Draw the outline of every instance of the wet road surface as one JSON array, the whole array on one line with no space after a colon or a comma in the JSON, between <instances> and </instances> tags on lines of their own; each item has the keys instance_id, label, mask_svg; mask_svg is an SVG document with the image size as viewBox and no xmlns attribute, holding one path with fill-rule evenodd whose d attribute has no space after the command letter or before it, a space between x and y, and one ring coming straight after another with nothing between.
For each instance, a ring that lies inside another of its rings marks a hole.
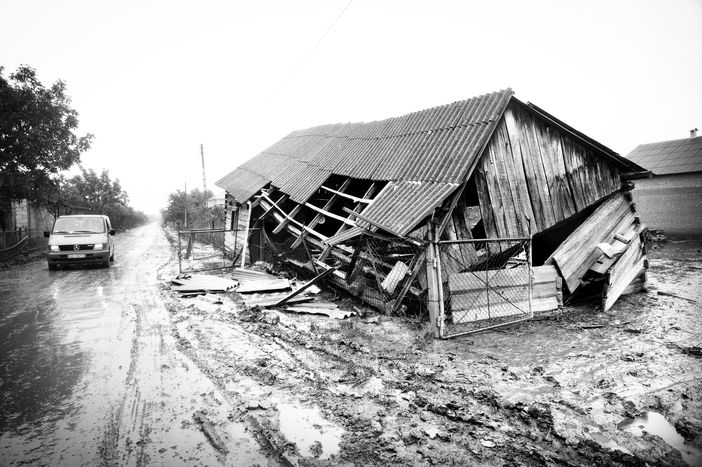
<instances>
[{"instance_id":1,"label":"wet road surface","mask_svg":"<svg viewBox=\"0 0 702 467\"><path fill-rule=\"evenodd\" d=\"M45 261L36 261L0 271L0 461L3 465L40 464L85 465L104 464L141 465L149 463L169 465L267 464L255 440L240 423L227 420L232 410L214 385L189 359L179 352L171 333L170 317L160 298L158 269L169 261L169 245L158 225L152 224L115 236L115 261L111 268L79 268L49 272ZM215 450L192 416L202 410L234 442L227 452Z\"/></svg>"}]
</instances>

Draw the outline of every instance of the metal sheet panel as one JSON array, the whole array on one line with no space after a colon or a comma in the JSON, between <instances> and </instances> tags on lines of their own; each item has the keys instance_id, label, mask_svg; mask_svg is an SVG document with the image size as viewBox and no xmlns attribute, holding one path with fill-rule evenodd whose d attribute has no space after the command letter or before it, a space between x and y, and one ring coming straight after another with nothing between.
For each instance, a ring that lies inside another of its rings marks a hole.
<instances>
[{"instance_id":1,"label":"metal sheet panel","mask_svg":"<svg viewBox=\"0 0 702 467\"><path fill-rule=\"evenodd\" d=\"M372 224L360 219L356 220L357 226L368 228L372 225L376 225L390 232L403 236L410 232L420 221L430 214L433 209L441 204L452 192L458 188L459 184L453 183L412 181L389 182L375 199L360 215L372 222Z\"/></svg>"},{"instance_id":2,"label":"metal sheet panel","mask_svg":"<svg viewBox=\"0 0 702 467\"><path fill-rule=\"evenodd\" d=\"M359 226L353 226L336 235L325 240L324 243L331 246L346 242L363 234L367 230Z\"/></svg>"},{"instance_id":3,"label":"metal sheet panel","mask_svg":"<svg viewBox=\"0 0 702 467\"><path fill-rule=\"evenodd\" d=\"M235 198L238 203L244 203L250 199L255 193L269 183L269 180L255 173L242 168L238 168L215 183L218 187L222 188Z\"/></svg>"}]
</instances>

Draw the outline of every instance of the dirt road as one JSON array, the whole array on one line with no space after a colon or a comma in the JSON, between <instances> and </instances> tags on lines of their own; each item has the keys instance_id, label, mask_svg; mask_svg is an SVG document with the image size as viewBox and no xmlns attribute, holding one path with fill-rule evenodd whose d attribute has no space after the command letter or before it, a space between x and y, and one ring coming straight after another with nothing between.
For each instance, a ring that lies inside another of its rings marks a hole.
<instances>
[{"instance_id":1,"label":"dirt road","mask_svg":"<svg viewBox=\"0 0 702 467\"><path fill-rule=\"evenodd\" d=\"M232 409L212 382L186 357L176 349L169 314L160 297L157 273L171 258L168 243L158 225L150 225L116 236L116 261L110 269L74 269L49 272L45 261L38 260L0 272L0 451L3 466L22 463L77 465L83 464L138 465L153 463L170 465L267 464L266 457L259 451L259 445L242 423L228 420ZM224 444L208 438L211 424L216 424Z\"/></svg>"}]
</instances>

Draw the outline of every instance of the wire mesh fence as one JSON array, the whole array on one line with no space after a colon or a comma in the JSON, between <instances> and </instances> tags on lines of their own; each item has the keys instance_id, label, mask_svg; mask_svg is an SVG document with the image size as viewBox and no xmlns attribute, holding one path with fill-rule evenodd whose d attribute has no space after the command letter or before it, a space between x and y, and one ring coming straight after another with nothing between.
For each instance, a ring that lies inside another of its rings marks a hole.
<instances>
[{"instance_id":1,"label":"wire mesh fence","mask_svg":"<svg viewBox=\"0 0 702 467\"><path fill-rule=\"evenodd\" d=\"M532 282L531 273L531 240L527 237L513 239L490 239L443 241L439 242L443 304L440 320L440 332L442 337L447 338L505 325L533 317L531 295Z\"/></svg>"},{"instance_id":2,"label":"wire mesh fence","mask_svg":"<svg viewBox=\"0 0 702 467\"><path fill-rule=\"evenodd\" d=\"M191 272L207 271L234 267L241 262L242 255L248 261L251 255L249 239L257 237L259 229L234 230L222 229L199 229L195 230L178 230L178 251L179 269L180 273Z\"/></svg>"},{"instance_id":3,"label":"wire mesh fence","mask_svg":"<svg viewBox=\"0 0 702 467\"><path fill-rule=\"evenodd\" d=\"M23 253L31 253L39 251L46 250L48 239L43 236L43 230L31 229L18 229L16 230L0 232L0 261L7 260Z\"/></svg>"},{"instance_id":4,"label":"wire mesh fence","mask_svg":"<svg viewBox=\"0 0 702 467\"><path fill-rule=\"evenodd\" d=\"M419 243L397 238L385 238L378 236L360 235L331 248L325 261L336 266L338 270L344 275L347 288L354 294L370 305L393 315L404 315L408 314L419 315L426 314L426 278L424 260L424 246Z\"/></svg>"}]
</instances>

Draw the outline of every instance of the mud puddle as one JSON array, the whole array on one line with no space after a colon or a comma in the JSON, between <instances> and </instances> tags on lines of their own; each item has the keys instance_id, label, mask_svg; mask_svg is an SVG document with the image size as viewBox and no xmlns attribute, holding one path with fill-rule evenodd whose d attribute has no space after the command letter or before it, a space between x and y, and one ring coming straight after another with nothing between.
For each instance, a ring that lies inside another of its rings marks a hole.
<instances>
[{"instance_id":1,"label":"mud puddle","mask_svg":"<svg viewBox=\"0 0 702 467\"><path fill-rule=\"evenodd\" d=\"M674 425L669 422L664 416L659 413L652 411L648 411L642 416L634 419L628 418L619 423L618 428L629 432L637 436L642 436L644 432L660 437L669 445L678 451L687 465L692 466L698 466L702 465L702 450L698 447L687 444L683 436L679 434Z\"/></svg>"},{"instance_id":2,"label":"mud puddle","mask_svg":"<svg viewBox=\"0 0 702 467\"><path fill-rule=\"evenodd\" d=\"M326 420L318 408L301 406L294 404L277 404L279 414L279 426L282 433L289 441L295 443L301 455L328 459L332 456L337 456L340 451L340 443L344 430L340 427Z\"/></svg>"}]
</instances>

